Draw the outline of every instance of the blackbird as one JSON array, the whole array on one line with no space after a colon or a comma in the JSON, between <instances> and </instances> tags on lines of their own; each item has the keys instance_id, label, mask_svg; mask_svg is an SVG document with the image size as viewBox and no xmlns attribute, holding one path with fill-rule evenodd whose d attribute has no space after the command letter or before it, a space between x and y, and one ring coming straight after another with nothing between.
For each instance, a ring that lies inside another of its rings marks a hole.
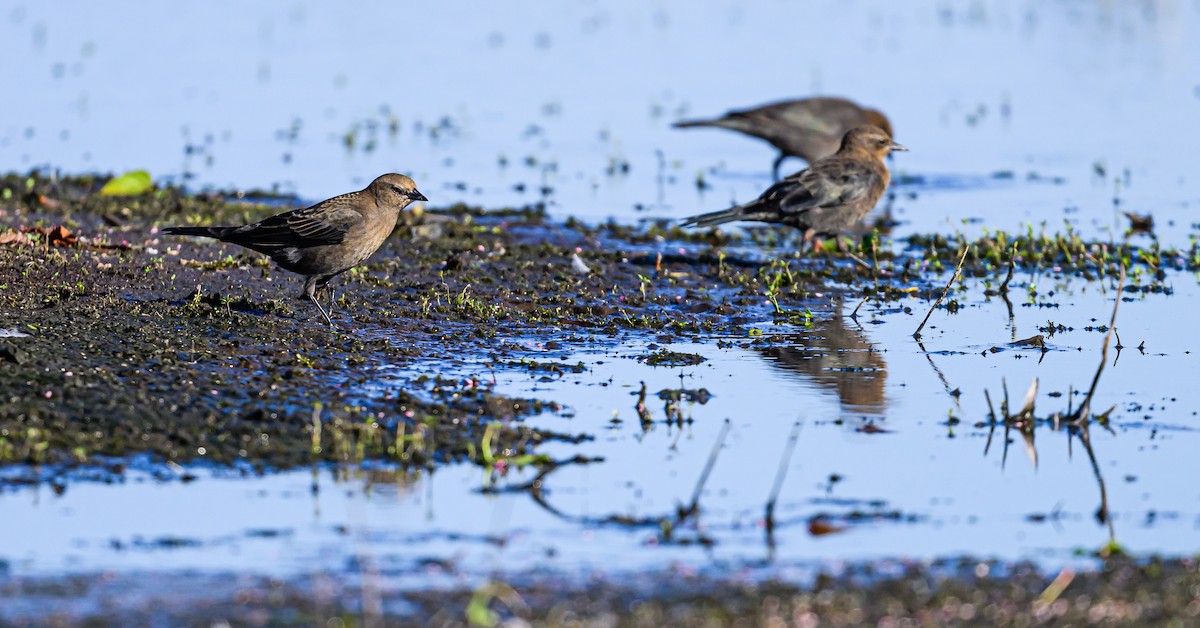
<instances>
[{"instance_id":1,"label":"blackbird","mask_svg":"<svg viewBox=\"0 0 1200 628\"><path fill-rule=\"evenodd\" d=\"M883 129L865 124L852 129L845 134L836 153L815 162L808 168L789 176L774 184L754 201L727 209L685 218L682 224L686 226L708 227L739 220L784 224L802 229L804 243L810 243L814 237L834 235L861 220L871 211L888 187L890 176L883 159L893 151L904 151L908 149L893 141Z\"/></svg>"},{"instance_id":2,"label":"blackbird","mask_svg":"<svg viewBox=\"0 0 1200 628\"><path fill-rule=\"evenodd\" d=\"M362 263L378 249L394 229L400 212L413 201L427 201L409 177L394 173L380 176L365 189L334 197L309 207L285 212L245 226L189 227L167 227L162 230L166 234L210 237L242 246L268 255L282 268L306 276L304 293L318 308L328 324L333 327L333 321L317 298L332 278Z\"/></svg>"},{"instance_id":3,"label":"blackbird","mask_svg":"<svg viewBox=\"0 0 1200 628\"><path fill-rule=\"evenodd\" d=\"M837 151L845 133L856 126L869 124L882 128L890 137L893 133L889 120L879 111L861 107L848 99L832 97L815 97L777 102L750 109L731 111L719 118L710 120L680 121L674 124L675 128L718 127L730 129L765 140L781 152L773 163L773 178L778 181L780 165L789 156L800 157L810 164Z\"/></svg>"}]
</instances>

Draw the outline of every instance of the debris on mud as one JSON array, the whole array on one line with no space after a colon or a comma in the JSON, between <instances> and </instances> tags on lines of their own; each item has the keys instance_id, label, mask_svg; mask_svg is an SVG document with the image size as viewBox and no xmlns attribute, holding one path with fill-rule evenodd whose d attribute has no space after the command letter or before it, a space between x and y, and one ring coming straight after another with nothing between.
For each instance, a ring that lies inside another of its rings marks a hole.
<instances>
[{"instance_id":1,"label":"debris on mud","mask_svg":"<svg viewBox=\"0 0 1200 628\"><path fill-rule=\"evenodd\" d=\"M1131 268L1127 289L1158 287L1161 268L1200 268L1200 253L1085 241L1070 231L1059 235L994 233L974 243L933 235L911 237L894 251L872 245L867 266L829 253L799 256L788 232L695 233L653 220L638 226L549 221L541 207L488 211L463 206L412 213L370 262L334 280L334 317L346 330L331 332L298 301L299 280L269 271L267 259L221 243L160 239L156 225L251 221L279 211L282 199L159 188L136 196L103 196L100 177L1 176L0 229L82 246L0 246L0 323L26 336L7 335L0 367L0 462L83 466L96 459L146 453L171 461L247 462L269 469L358 456L419 465L468 455L492 420L504 421L496 437L528 450L543 440L579 438L520 427L520 419L553 404L502 399L488 392L489 370L520 367L554 378L584 366L546 361L537 344L576 349L633 335L659 342L701 340L715 333L745 338L749 324L814 327L811 306L840 294L892 302L933 295L945 282L938 274L961 258L963 276L998 282L1007 271L1043 268L1095 278L1116 276L1121 265ZM644 362L668 367L700 364L704 356L652 347ZM473 364L478 376L468 385L428 384L449 364ZM678 422L678 400L668 398L668 416ZM577 273L576 255L595 272Z\"/></svg>"}]
</instances>

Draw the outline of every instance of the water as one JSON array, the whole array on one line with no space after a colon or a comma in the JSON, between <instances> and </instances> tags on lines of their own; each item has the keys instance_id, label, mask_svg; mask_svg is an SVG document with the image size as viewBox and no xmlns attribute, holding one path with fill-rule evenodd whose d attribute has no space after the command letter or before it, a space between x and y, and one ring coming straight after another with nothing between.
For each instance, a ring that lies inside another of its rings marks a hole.
<instances>
[{"instance_id":1,"label":"water","mask_svg":"<svg viewBox=\"0 0 1200 628\"><path fill-rule=\"evenodd\" d=\"M676 118L718 115L728 109L816 93L846 95L886 111L909 152L894 160L896 170L936 181L898 204L905 230L957 230L965 218L982 221L970 227L1015 230L1046 219L1054 229L1067 217L1092 236L1125 227L1115 208L1157 215L1161 237L1176 239L1188 233L1190 208L1198 199L1190 161L1200 133L1191 121L1200 109L1197 78L1199 9L1195 2L1052 3L827 2L754 4L713 0L686 9L652 2L616 7L580 1L533 7L477 6L468 19L438 7L369 2L352 10L305 1L258 6L197 2L158 8L142 2L13 4L0 15L0 75L22 95L8 100L0 135L0 163L15 169L45 165L69 171L149 169L161 180L186 178L192 187L273 187L315 200L357 188L386 170L411 173L437 207L460 201L492 207L546 201L555 215L591 218L681 217L753 198L767 186L773 149L727 131L669 129ZM699 193L694 182L702 171L713 189ZM129 36L129 24L153 24Z\"/></svg>"},{"instance_id":2,"label":"water","mask_svg":"<svg viewBox=\"0 0 1200 628\"><path fill-rule=\"evenodd\" d=\"M743 3L712 0L702 5L473 5L469 19L436 7L367 3L355 12L311 2L243 6L230 3L13 4L0 17L0 71L14 91L0 127L0 161L10 170L47 165L67 171L145 169L193 187L272 187L314 200L351 189L390 169L412 174L436 207L459 201L493 207L546 200L554 217L675 218L748 199L769 184L770 148L729 132L671 130L670 121L808 93L844 94L887 111L909 152L897 157L896 239L915 232L1023 231L1030 221L1056 231L1068 220L1087 237L1120 239L1126 224L1119 211L1153 213L1161 242L1185 248L1197 229L1191 214L1200 194L1192 168L1197 132L1200 5L1194 2L1078 3ZM497 570L636 571L671 564L694 570L795 569L847 560L967 554L1059 564L1110 541L1110 528L1095 518L1103 480L1116 540L1133 553L1191 554L1200 542L1197 440L1194 336L1179 327L1198 295L1195 276L1168 274L1172 294L1126 295L1117 324L1125 349L1111 352L1095 403L1098 411L1116 403L1112 432L1091 428L1097 475L1081 442L1043 424L1035 431L1036 465L1019 434L989 436L986 389L998 405L1004 381L1016 405L1036 377L1038 417L1067 410L1069 389L1086 389L1099 362L1103 332L1115 295L1111 286L1049 275L1017 278L1013 324L1003 303L969 282L960 313L935 312L920 348L911 336L928 306L918 298L886 309L841 302L820 307L811 330L755 325L770 342L754 346L749 335L669 345L707 358L699 366L647 367L645 337L587 351L546 351L589 370L548 380L517 370L498 372L497 392L559 401L570 411L531 418L536 425L596 435L594 443L544 446L554 457L603 456L604 462L561 467L545 478L542 501L514 488L533 478L531 470L514 470L491 487L477 468L453 464L430 474L319 469L248 477L200 468L196 482L160 481L136 471L119 484L72 482L61 496L44 486L0 493L0 537L23 541L0 551L12 574L56 574L102 570L241 570L280 574L378 571L402 584L455 583ZM720 450L698 501L700 513L665 537L659 523L687 504L717 443ZM657 391L682 387L710 391L706 404L681 402L682 424L668 425ZM763 512L796 422L800 425L768 541ZM1039 333L1048 319L1075 329L1049 338L1049 352L1003 346ZM635 406L644 382L652 424L644 431ZM481 362L450 367L491 379ZM1022 291L1031 282L1043 296L1028 304ZM614 516L648 520L644 526L613 523ZM713 188L697 191L698 172Z\"/></svg>"},{"instance_id":3,"label":"water","mask_svg":"<svg viewBox=\"0 0 1200 628\"><path fill-rule=\"evenodd\" d=\"M1114 292L1080 280L1064 280L1039 307L1016 303L1012 330L1002 301L985 302L974 285L956 316L937 311L923 334L928 355L910 337L925 309L913 298L913 313L865 305L855 321L834 315L799 333L780 333L770 351L751 347L745 337L668 346L708 358L696 367L656 367L645 365L646 343L633 341L586 353L545 353L588 368L548 380L521 370L500 370L496 391L565 402L567 410L530 419L537 426L596 435L592 443L544 445L540 450L562 460L580 452L604 462L561 467L542 478L543 495L511 489L531 481L533 472L514 470L493 485L476 466L454 465L433 472L304 470L256 477L200 469L196 482L155 481L136 473L123 484L74 483L60 496L45 488L5 492L1 534L24 542L4 553L15 573L153 569L246 570L283 574L371 567L403 584L464 582L483 573L551 568L570 573L635 571L673 564L693 570L763 569L769 574L850 560L968 554L1058 564L1107 544L1110 531L1093 516L1101 504L1098 480L1082 443L1044 424L1035 430L1036 465L1015 430L1006 452L1002 432L989 437L987 391L998 405L1006 380L1015 410L1034 377L1040 381L1036 415L1067 411L1067 389L1087 389L1096 370L1103 333L1082 328L1106 323ZM1124 349L1111 353L1093 405L1099 413L1115 403L1111 433L1093 425L1090 435L1119 543L1134 553L1187 554L1200 542L1200 493L1192 481L1200 465L1190 453L1200 442L1195 416L1200 400L1178 374L1190 370L1195 350L1170 329L1170 302L1197 298L1195 281L1183 277L1172 296L1129 297L1121 306L1118 327ZM773 548L767 542L763 512L795 422L800 432L778 500ZM674 520L677 507L687 505L717 441L723 443L699 499L700 514L664 538L658 520ZM682 386L711 392L705 403L680 403L682 425L666 422L665 405L654 393ZM1051 337L1048 350L1004 348L1011 338L1031 335L1048 319L1074 329ZM645 428L635 408L644 381L650 422ZM466 364L461 371L489 377L484 366Z\"/></svg>"}]
</instances>

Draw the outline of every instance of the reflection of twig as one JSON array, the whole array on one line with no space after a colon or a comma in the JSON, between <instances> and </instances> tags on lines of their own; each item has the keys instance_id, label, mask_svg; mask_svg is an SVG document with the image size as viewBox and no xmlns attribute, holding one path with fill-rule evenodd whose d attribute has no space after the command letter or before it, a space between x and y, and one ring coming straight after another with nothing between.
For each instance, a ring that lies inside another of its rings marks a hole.
<instances>
[{"instance_id":1,"label":"reflection of twig","mask_svg":"<svg viewBox=\"0 0 1200 628\"><path fill-rule=\"evenodd\" d=\"M731 428L731 422L726 420L712 450L695 488L690 503L686 506L679 506L673 514L669 515L635 517L617 514L601 517L580 516L566 513L549 503L545 490L545 481L548 475L558 469L571 464L585 464L602 460L598 458L588 458L580 456L561 461L546 463L532 480L521 485L498 489L488 489L490 493L528 492L533 501L547 512L563 520L586 525L616 525L634 528L655 528L668 540L674 528L696 515L699 511L699 502L701 494L715 464L716 459ZM698 541L702 544L711 544L712 540L702 536Z\"/></svg>"},{"instance_id":2,"label":"reflection of twig","mask_svg":"<svg viewBox=\"0 0 1200 628\"><path fill-rule=\"evenodd\" d=\"M1089 426L1085 424L1079 428L1078 436L1089 457L1094 474L1099 486L1101 500L1101 504L1096 514L1097 520L1107 525L1111 542L1115 542L1115 531L1113 522L1109 514L1106 486L1090 441L1090 431Z\"/></svg>"},{"instance_id":3,"label":"reflection of twig","mask_svg":"<svg viewBox=\"0 0 1200 628\"><path fill-rule=\"evenodd\" d=\"M1071 442L1073 437L1078 437L1088 456L1100 493L1100 506L1096 513L1097 520L1108 527L1110 548L1116 545L1114 524L1110 515L1106 485L1091 442L1090 432L1091 404L1101 376L1107 362L1108 348L1115 333L1115 325L1125 277L1125 268L1121 266L1117 292L1107 333L1103 342L1100 360L1089 389L1078 409L1072 411L1073 387L1069 387L1067 395L1068 403L1066 413L1058 412L1043 420L1057 430L1065 426L1068 431L1068 456L1071 456ZM1025 440L1027 450L1036 468L1037 462L1033 436L1038 420L1033 414L1038 382L1036 378L1026 395L1021 409L1014 414L1009 403L1007 385L1002 378L1004 398L1001 408L1002 420L1005 426L1005 446L1002 461L1002 470L1007 457L1009 429L1014 426L1020 430ZM988 452L997 421L997 415L992 405L989 393L985 390L991 421L991 428L984 454ZM1103 418L1113 411L1114 406L1099 417ZM1107 424L1101 423L1112 432Z\"/></svg>"},{"instance_id":4,"label":"reflection of twig","mask_svg":"<svg viewBox=\"0 0 1200 628\"><path fill-rule=\"evenodd\" d=\"M774 512L778 496L781 490L794 449L798 439L801 424L798 420L794 424L785 447L765 510L765 523L766 537L768 548L773 552L775 545L773 533L775 527Z\"/></svg>"},{"instance_id":5,"label":"reflection of twig","mask_svg":"<svg viewBox=\"0 0 1200 628\"><path fill-rule=\"evenodd\" d=\"M1011 301L1008 297L1007 290L1000 295L1006 305L1008 314L1009 323L1011 338L1012 341L1016 341L1017 332L1015 326L1015 319L1013 305Z\"/></svg>"},{"instance_id":6,"label":"reflection of twig","mask_svg":"<svg viewBox=\"0 0 1200 628\"><path fill-rule=\"evenodd\" d=\"M946 392L955 399L955 403L961 410L960 396L954 392L944 374L933 360L931 355L924 346L922 341L918 340L918 346L924 355L939 379L943 385Z\"/></svg>"},{"instance_id":7,"label":"reflection of twig","mask_svg":"<svg viewBox=\"0 0 1200 628\"><path fill-rule=\"evenodd\" d=\"M986 400L988 404L989 410L990 427L984 453L985 457L990 449L995 429L997 423L997 419L989 392L985 388L984 392Z\"/></svg>"},{"instance_id":8,"label":"reflection of twig","mask_svg":"<svg viewBox=\"0 0 1200 628\"><path fill-rule=\"evenodd\" d=\"M1109 527L1109 540L1114 543L1118 535L1112 526L1112 519L1109 515L1109 491L1104 488L1104 477L1100 472L1100 463L1096 461L1096 451L1092 451L1092 433L1086 424L1079 429L1079 442L1084 443L1084 448L1087 452L1087 459L1092 462L1092 473L1096 474L1096 483L1100 485L1100 508L1096 510L1096 519Z\"/></svg>"},{"instance_id":9,"label":"reflection of twig","mask_svg":"<svg viewBox=\"0 0 1200 628\"><path fill-rule=\"evenodd\" d=\"M943 292L934 303L924 319L912 336L916 339L920 339L920 333L934 311L948 293L955 280L958 276L964 262L966 256L970 249L970 245L966 245L954 272L947 284Z\"/></svg>"},{"instance_id":10,"label":"reflection of twig","mask_svg":"<svg viewBox=\"0 0 1200 628\"><path fill-rule=\"evenodd\" d=\"M731 421L726 419L719 434L703 470L694 489L692 499L688 507L680 511L680 519L681 521L698 510L700 496L717 459L718 455L726 437L731 428Z\"/></svg>"}]
</instances>

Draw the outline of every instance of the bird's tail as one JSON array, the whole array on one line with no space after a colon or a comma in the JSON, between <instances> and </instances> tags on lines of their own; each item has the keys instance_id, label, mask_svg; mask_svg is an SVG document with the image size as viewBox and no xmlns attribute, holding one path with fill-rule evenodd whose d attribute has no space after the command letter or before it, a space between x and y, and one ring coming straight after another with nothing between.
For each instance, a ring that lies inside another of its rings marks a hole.
<instances>
[{"instance_id":1,"label":"bird's tail","mask_svg":"<svg viewBox=\"0 0 1200 628\"><path fill-rule=\"evenodd\" d=\"M744 206L737 206L726 209L702 214L689 217L682 220L681 226L710 227L734 221L745 219L744 210Z\"/></svg>"},{"instance_id":2,"label":"bird's tail","mask_svg":"<svg viewBox=\"0 0 1200 628\"><path fill-rule=\"evenodd\" d=\"M683 128L706 127L721 126L719 118L712 120L686 120L674 122L672 125L673 128Z\"/></svg>"},{"instance_id":3,"label":"bird's tail","mask_svg":"<svg viewBox=\"0 0 1200 628\"><path fill-rule=\"evenodd\" d=\"M174 226L172 227L165 227L161 230L163 234L208 237L220 239L224 239L233 228L229 227L200 227Z\"/></svg>"},{"instance_id":4,"label":"bird's tail","mask_svg":"<svg viewBox=\"0 0 1200 628\"><path fill-rule=\"evenodd\" d=\"M719 118L703 120L684 120L673 123L673 128L722 128L740 132L753 134L755 127L755 121L736 112L731 113Z\"/></svg>"}]
</instances>

